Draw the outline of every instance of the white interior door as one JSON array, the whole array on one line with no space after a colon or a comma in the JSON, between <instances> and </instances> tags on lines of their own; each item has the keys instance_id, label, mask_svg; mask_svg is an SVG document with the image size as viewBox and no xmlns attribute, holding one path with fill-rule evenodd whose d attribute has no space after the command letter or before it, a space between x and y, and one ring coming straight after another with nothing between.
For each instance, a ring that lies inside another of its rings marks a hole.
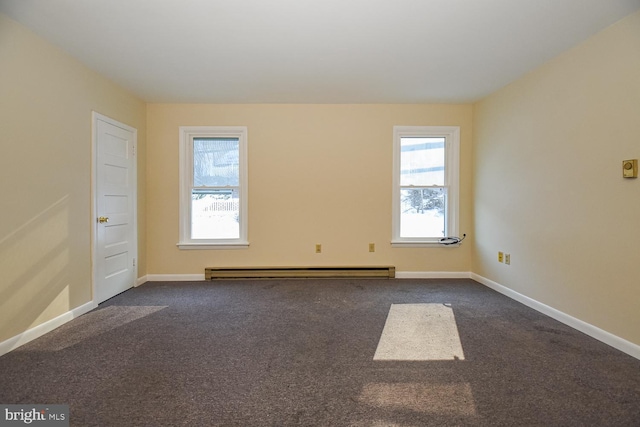
<instances>
[{"instance_id":1,"label":"white interior door","mask_svg":"<svg viewBox=\"0 0 640 427\"><path fill-rule=\"evenodd\" d=\"M95 265L94 302L100 303L134 286L137 274L136 262L137 250L136 209L136 166L135 155L137 130L95 113L94 112L95 176Z\"/></svg>"}]
</instances>

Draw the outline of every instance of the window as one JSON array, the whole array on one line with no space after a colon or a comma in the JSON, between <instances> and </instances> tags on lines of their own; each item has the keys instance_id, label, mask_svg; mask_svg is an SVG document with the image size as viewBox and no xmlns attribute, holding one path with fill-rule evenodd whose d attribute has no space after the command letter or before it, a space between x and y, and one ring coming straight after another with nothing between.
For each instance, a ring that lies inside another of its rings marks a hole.
<instances>
[{"instance_id":1,"label":"window","mask_svg":"<svg viewBox=\"0 0 640 427\"><path fill-rule=\"evenodd\" d=\"M180 127L180 241L177 245L182 249L247 247L247 127Z\"/></svg>"},{"instance_id":2,"label":"window","mask_svg":"<svg viewBox=\"0 0 640 427\"><path fill-rule=\"evenodd\" d=\"M396 246L423 246L436 245L442 237L455 236L458 230L459 134L459 127L432 127L394 126L393 187L393 225L392 244Z\"/></svg>"}]
</instances>

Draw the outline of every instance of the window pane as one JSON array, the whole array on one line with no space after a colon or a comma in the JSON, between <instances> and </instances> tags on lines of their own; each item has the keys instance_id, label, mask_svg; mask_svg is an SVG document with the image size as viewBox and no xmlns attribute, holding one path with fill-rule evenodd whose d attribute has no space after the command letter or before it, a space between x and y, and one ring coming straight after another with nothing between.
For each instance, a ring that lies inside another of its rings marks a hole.
<instances>
[{"instance_id":1,"label":"window pane","mask_svg":"<svg viewBox=\"0 0 640 427\"><path fill-rule=\"evenodd\" d=\"M239 218L239 192L237 189L207 190L196 189L192 191L191 222L191 239L236 239L240 237Z\"/></svg>"},{"instance_id":2,"label":"window pane","mask_svg":"<svg viewBox=\"0 0 640 427\"><path fill-rule=\"evenodd\" d=\"M446 190L443 188L430 188L428 189L401 189L400 193L401 199L400 230L400 237L445 237L445 222Z\"/></svg>"},{"instance_id":3,"label":"window pane","mask_svg":"<svg viewBox=\"0 0 640 427\"><path fill-rule=\"evenodd\" d=\"M194 176L193 187L212 186L239 186L239 138L193 138L193 170Z\"/></svg>"},{"instance_id":4,"label":"window pane","mask_svg":"<svg viewBox=\"0 0 640 427\"><path fill-rule=\"evenodd\" d=\"M441 185L445 185L444 175L445 165L445 138L441 137L401 137L401 144L400 163L401 173L400 184L403 186L415 185L420 186Z\"/></svg>"}]
</instances>

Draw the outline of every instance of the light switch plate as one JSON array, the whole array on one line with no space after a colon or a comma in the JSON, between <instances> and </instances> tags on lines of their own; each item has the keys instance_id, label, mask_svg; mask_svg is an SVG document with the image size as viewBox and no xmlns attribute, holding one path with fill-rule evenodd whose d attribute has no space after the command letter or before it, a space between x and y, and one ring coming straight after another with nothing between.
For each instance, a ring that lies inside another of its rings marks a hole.
<instances>
[{"instance_id":1,"label":"light switch plate","mask_svg":"<svg viewBox=\"0 0 640 427\"><path fill-rule=\"evenodd\" d=\"M622 163L623 178L637 178L638 174L638 159L631 159L629 160L624 160Z\"/></svg>"}]
</instances>

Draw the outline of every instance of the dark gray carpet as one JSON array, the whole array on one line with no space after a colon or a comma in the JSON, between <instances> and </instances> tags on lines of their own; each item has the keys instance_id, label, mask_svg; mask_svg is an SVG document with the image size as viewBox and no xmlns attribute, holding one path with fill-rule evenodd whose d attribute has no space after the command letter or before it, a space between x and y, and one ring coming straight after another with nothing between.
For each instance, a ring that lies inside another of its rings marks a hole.
<instances>
[{"instance_id":1,"label":"dark gray carpet","mask_svg":"<svg viewBox=\"0 0 640 427\"><path fill-rule=\"evenodd\" d=\"M72 426L432 426L457 425L508 426L640 426L640 361L536 312L470 280L330 280L324 279L149 283L111 299L97 309L0 358L0 403L69 403ZM466 360L406 362L372 360L391 303L448 303L453 308Z\"/></svg>"}]
</instances>

